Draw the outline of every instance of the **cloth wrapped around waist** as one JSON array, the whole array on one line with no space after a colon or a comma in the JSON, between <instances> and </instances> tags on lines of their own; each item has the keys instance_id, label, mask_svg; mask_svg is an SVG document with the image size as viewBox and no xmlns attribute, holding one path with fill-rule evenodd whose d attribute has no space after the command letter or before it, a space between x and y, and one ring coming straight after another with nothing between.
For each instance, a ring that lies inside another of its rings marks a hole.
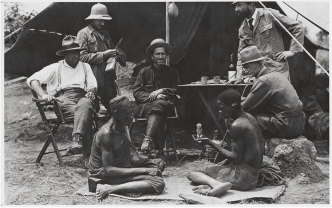
<instances>
[{"instance_id":1,"label":"cloth wrapped around waist","mask_svg":"<svg viewBox=\"0 0 332 208\"><path fill-rule=\"evenodd\" d=\"M241 164L219 165L209 166L206 168L204 172L211 177L212 177L222 182L229 182L233 184L232 189L237 190L243 191L247 191L256 188L258 179L259 170L256 169L246 164Z\"/></svg>"},{"instance_id":2,"label":"cloth wrapped around waist","mask_svg":"<svg viewBox=\"0 0 332 208\"><path fill-rule=\"evenodd\" d=\"M246 164L233 164L221 166L219 165L208 166L204 172L208 175L222 182L229 182L233 184L232 189L236 190L245 191L251 190L257 187L275 185L275 186L284 184L285 182L284 175L281 171L278 166L275 166L266 161L263 161L261 169L256 169Z\"/></svg>"},{"instance_id":3,"label":"cloth wrapped around waist","mask_svg":"<svg viewBox=\"0 0 332 208\"><path fill-rule=\"evenodd\" d=\"M278 166L275 166L271 164L264 160L261 168L259 171L259 175L258 180L257 187L260 187L266 185L266 186L275 185L273 186L281 185L285 183L284 175L281 171Z\"/></svg>"}]
</instances>

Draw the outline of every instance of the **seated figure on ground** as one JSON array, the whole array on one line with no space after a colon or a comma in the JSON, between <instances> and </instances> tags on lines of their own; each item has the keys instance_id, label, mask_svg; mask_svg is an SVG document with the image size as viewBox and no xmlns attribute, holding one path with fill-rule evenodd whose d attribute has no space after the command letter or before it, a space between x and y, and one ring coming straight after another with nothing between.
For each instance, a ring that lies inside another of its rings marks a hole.
<instances>
[{"instance_id":1,"label":"seated figure on ground","mask_svg":"<svg viewBox=\"0 0 332 208\"><path fill-rule=\"evenodd\" d=\"M217 106L222 117L224 117L229 127L229 132L231 143L231 151L225 149L206 138L201 139L201 143L210 145L226 158L230 162L227 166L224 161L218 164L206 167L205 170L195 171L191 171L187 176L189 180L199 185L193 189L195 193L212 196L219 197L224 194L230 189L245 191L256 188L260 169L262 164L264 148L264 141L258 124L255 118L251 115L243 111L241 105L241 97L240 93L233 89L227 89L220 94L217 99Z\"/></svg>"},{"instance_id":2,"label":"seated figure on ground","mask_svg":"<svg viewBox=\"0 0 332 208\"><path fill-rule=\"evenodd\" d=\"M176 70L173 69L166 65L166 57L170 54L172 49L171 46L162 39L154 39L146 51L152 60L150 65L140 70L136 79L136 81L133 87L133 94L136 102L134 106L134 112L136 117L147 117L147 124L145 136L141 145L141 151L146 154L150 153L152 149L152 141L153 139L157 152L157 157L166 160L163 150L165 139L162 135L167 117L172 111L173 102L176 94L176 86L180 83L179 76Z\"/></svg>"},{"instance_id":3,"label":"seated figure on ground","mask_svg":"<svg viewBox=\"0 0 332 208\"><path fill-rule=\"evenodd\" d=\"M305 115L303 111L303 106L294 88L289 81L277 72L277 67L273 67L273 60L270 60L269 67L266 67L264 63L265 59L261 54L256 46L250 46L245 48L239 52L240 60L241 61L244 75L250 75L257 78L254 83L247 97L242 103L243 110L255 116L258 122L264 137L265 138L271 138L275 137L280 138L286 138L291 139L299 136L304 132L305 119Z\"/></svg>"},{"instance_id":4,"label":"seated figure on ground","mask_svg":"<svg viewBox=\"0 0 332 208\"><path fill-rule=\"evenodd\" d=\"M165 186L162 173L165 167L164 161L160 159L155 159L151 160L139 155L132 143L131 143L128 126L131 124L133 115L132 104L128 98L124 96L120 96L113 98L110 102L110 108L112 116L108 123L102 126L96 134L93 140L90 159L89 162L89 170L90 174L89 179L89 187L94 185L90 183L108 184L110 185L100 185L100 189L97 190L97 198L102 199L113 193L119 194L132 193L152 193L159 194L163 191Z\"/></svg>"},{"instance_id":5,"label":"seated figure on ground","mask_svg":"<svg viewBox=\"0 0 332 208\"><path fill-rule=\"evenodd\" d=\"M62 42L62 49L55 53L59 56L64 56L64 59L56 63L47 66L35 73L27 79L27 83L37 94L41 99L49 101L56 98L60 101L59 105L65 120L74 120L74 125L72 134L73 140L71 145L66 154L73 154L81 152L84 147L83 155L87 160L90 155L91 145L93 134L92 124L95 99L95 95L97 88L97 82L88 63L83 63L79 61L80 53L83 50L76 41L76 36L66 36ZM47 84L47 92L44 91L41 86L43 84Z\"/></svg>"}]
</instances>

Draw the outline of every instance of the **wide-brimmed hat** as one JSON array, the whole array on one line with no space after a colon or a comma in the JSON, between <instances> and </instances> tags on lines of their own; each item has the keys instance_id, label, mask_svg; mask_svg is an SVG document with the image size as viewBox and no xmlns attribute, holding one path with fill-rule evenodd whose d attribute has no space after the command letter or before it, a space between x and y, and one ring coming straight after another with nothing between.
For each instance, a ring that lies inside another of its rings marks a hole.
<instances>
[{"instance_id":1,"label":"wide-brimmed hat","mask_svg":"<svg viewBox=\"0 0 332 208\"><path fill-rule=\"evenodd\" d=\"M149 47L147 47L146 52L147 54L151 54L152 50L153 52L155 48L160 47L164 47L166 51L167 54L171 54L172 52L172 48L170 44L166 43L166 41L164 39L158 38L159 39L155 39L151 42Z\"/></svg>"},{"instance_id":2,"label":"wide-brimmed hat","mask_svg":"<svg viewBox=\"0 0 332 208\"><path fill-rule=\"evenodd\" d=\"M110 20L113 18L108 14L107 7L99 2L91 7L91 10L90 15L84 20L95 20L93 19L102 20Z\"/></svg>"},{"instance_id":3,"label":"wide-brimmed hat","mask_svg":"<svg viewBox=\"0 0 332 208\"><path fill-rule=\"evenodd\" d=\"M64 56L65 52L70 51L80 51L85 50L85 48L81 48L77 42L76 41L76 37L71 35L67 35L69 36L65 36L65 37L62 41L62 49L56 52L56 55L60 56Z\"/></svg>"},{"instance_id":4,"label":"wide-brimmed hat","mask_svg":"<svg viewBox=\"0 0 332 208\"><path fill-rule=\"evenodd\" d=\"M257 47L258 46L250 46L243 49L239 52L239 58L241 62L242 65L253 62L259 61L264 59L267 57L263 57L259 51Z\"/></svg>"}]
</instances>

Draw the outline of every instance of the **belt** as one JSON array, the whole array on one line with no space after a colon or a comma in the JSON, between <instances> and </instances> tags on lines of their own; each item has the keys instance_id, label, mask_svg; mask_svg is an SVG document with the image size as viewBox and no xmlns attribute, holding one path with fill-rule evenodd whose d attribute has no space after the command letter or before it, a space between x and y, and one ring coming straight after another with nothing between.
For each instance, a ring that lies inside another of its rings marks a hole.
<instances>
[{"instance_id":1,"label":"belt","mask_svg":"<svg viewBox=\"0 0 332 208\"><path fill-rule=\"evenodd\" d=\"M303 113L303 108L302 106L297 109L284 111L275 115L275 117L283 116L284 117L290 117L302 115L300 114Z\"/></svg>"},{"instance_id":2,"label":"belt","mask_svg":"<svg viewBox=\"0 0 332 208\"><path fill-rule=\"evenodd\" d=\"M66 92L71 91L79 93L86 93L86 91L84 89L80 88L65 88L63 89L62 89L55 94L54 96L57 97L65 93Z\"/></svg>"}]
</instances>

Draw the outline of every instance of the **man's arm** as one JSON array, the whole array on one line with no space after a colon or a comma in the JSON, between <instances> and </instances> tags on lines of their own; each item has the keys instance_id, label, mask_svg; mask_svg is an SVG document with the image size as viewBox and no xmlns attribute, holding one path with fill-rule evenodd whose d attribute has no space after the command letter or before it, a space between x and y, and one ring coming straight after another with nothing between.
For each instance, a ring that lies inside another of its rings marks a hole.
<instances>
[{"instance_id":1,"label":"man's arm","mask_svg":"<svg viewBox=\"0 0 332 208\"><path fill-rule=\"evenodd\" d=\"M250 112L254 111L260 107L266 101L270 95L269 90L269 85L267 84L263 81L258 79L254 84L250 92L246 98L241 104L244 111L246 112Z\"/></svg>"},{"instance_id":2,"label":"man's arm","mask_svg":"<svg viewBox=\"0 0 332 208\"><path fill-rule=\"evenodd\" d=\"M101 142L102 160L103 166L106 170L107 174L113 177L126 177L140 175L151 175L155 176L159 174L159 170L156 168L126 168L114 167L113 164L114 162L112 150L112 143L111 143L109 138L107 138L111 135L107 134L102 134L98 136Z\"/></svg>"},{"instance_id":3,"label":"man's arm","mask_svg":"<svg viewBox=\"0 0 332 208\"><path fill-rule=\"evenodd\" d=\"M52 101L50 100L55 99L55 97L51 95L49 95L43 90L39 81L37 80L32 80L30 83L30 87L37 93L38 97L39 97L43 100Z\"/></svg>"},{"instance_id":4,"label":"man's arm","mask_svg":"<svg viewBox=\"0 0 332 208\"><path fill-rule=\"evenodd\" d=\"M229 151L220 146L213 142L214 141L209 140L208 143L209 144L218 151L224 156L228 159L230 159L233 163L238 164L242 162L243 150L243 127L239 126L232 126L230 131L231 143L232 151Z\"/></svg>"},{"instance_id":5,"label":"man's arm","mask_svg":"<svg viewBox=\"0 0 332 208\"><path fill-rule=\"evenodd\" d=\"M157 97L155 98L160 99L168 99L167 94L171 94L176 95L178 94L177 86L181 84L180 78L177 71L172 69L170 70L172 70L171 81L172 81L168 87L166 88L159 89L159 91L155 91L157 94L158 92ZM160 95L159 97L158 95L159 93ZM151 95L150 96L151 98Z\"/></svg>"},{"instance_id":6,"label":"man's arm","mask_svg":"<svg viewBox=\"0 0 332 208\"><path fill-rule=\"evenodd\" d=\"M133 87L133 93L135 100L139 103L143 103L149 101L149 97L150 93L146 91L145 90L144 76L144 72L145 70L141 69L136 79L135 83Z\"/></svg>"},{"instance_id":7,"label":"man's arm","mask_svg":"<svg viewBox=\"0 0 332 208\"><path fill-rule=\"evenodd\" d=\"M280 13L279 11L273 9L269 9L269 10L282 24L296 39L299 43L304 44L304 29L301 23ZM280 52L276 54L277 56L277 60L279 61L282 59L287 59L287 58L292 56L296 53L301 52L303 51L302 47L298 44L296 42L292 37L291 39L289 51ZM275 24L282 30L283 30L280 25L280 24L276 22ZM272 17L275 22L276 20Z\"/></svg>"},{"instance_id":8,"label":"man's arm","mask_svg":"<svg viewBox=\"0 0 332 208\"><path fill-rule=\"evenodd\" d=\"M87 33L83 30L82 30L78 32L77 36L77 40L80 46L81 47L86 49L80 52L80 59L83 63L84 62L91 64L97 64L95 65L101 64L111 56L108 54L106 55L107 52L102 52L98 51L94 52L88 51L89 42L89 38L90 34ZM95 44L95 47L97 47L97 41L94 42L89 44ZM114 56L116 52L115 51L117 50L114 50Z\"/></svg>"},{"instance_id":9,"label":"man's arm","mask_svg":"<svg viewBox=\"0 0 332 208\"><path fill-rule=\"evenodd\" d=\"M56 64L52 64L43 68L43 69L35 73L30 77L27 80L27 82L28 86L36 92L38 96L39 97L44 100L51 101L54 97L50 95L49 95L42 89L41 84L50 82L54 80L56 71L58 67L59 67L57 63Z\"/></svg>"}]
</instances>

